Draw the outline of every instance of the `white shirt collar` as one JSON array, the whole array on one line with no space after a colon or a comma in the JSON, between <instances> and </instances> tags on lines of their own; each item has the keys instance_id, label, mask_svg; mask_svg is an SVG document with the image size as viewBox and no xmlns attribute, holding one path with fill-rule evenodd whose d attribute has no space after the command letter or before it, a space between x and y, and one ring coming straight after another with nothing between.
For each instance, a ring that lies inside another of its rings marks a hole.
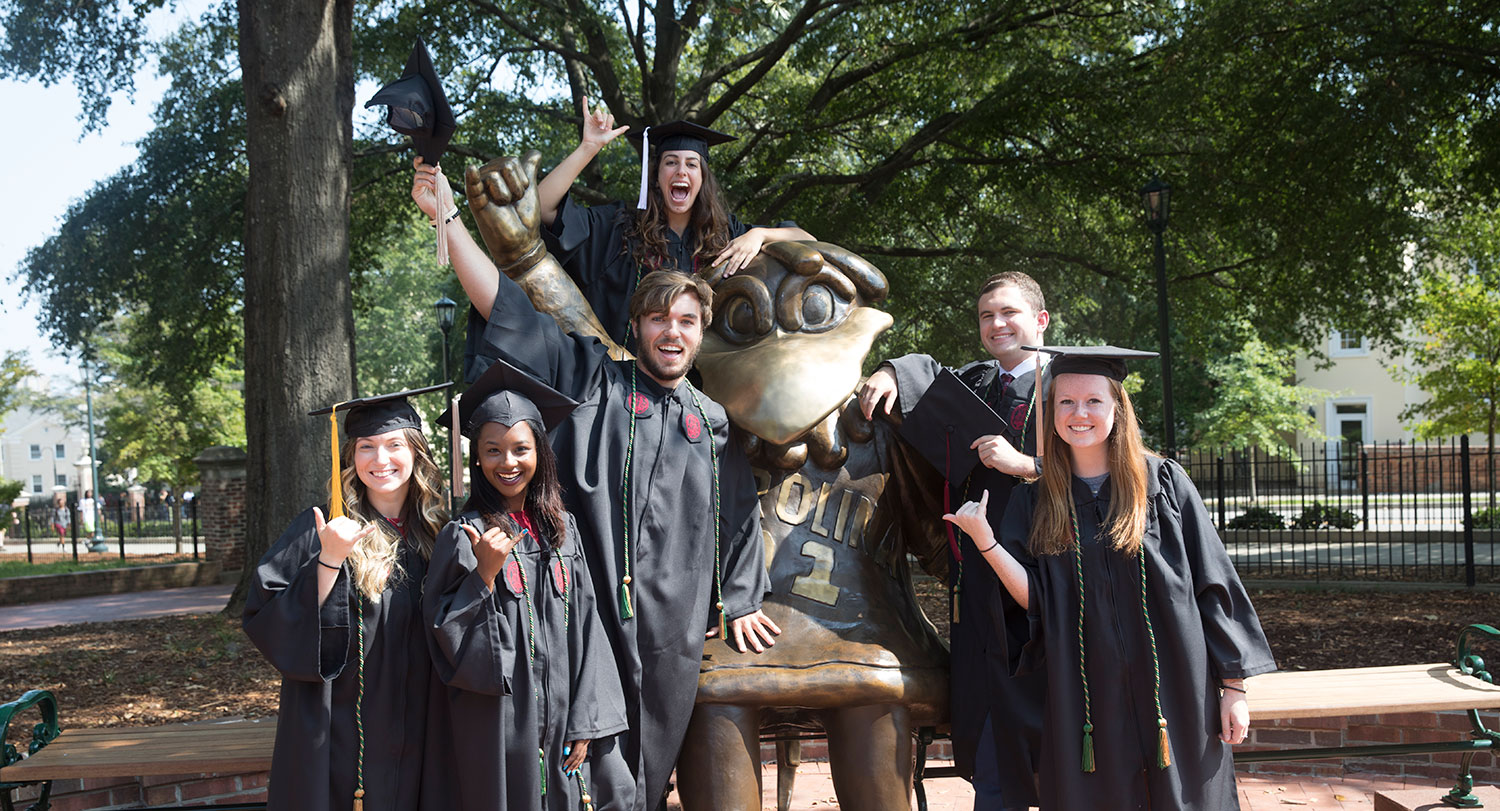
<instances>
[{"instance_id":1,"label":"white shirt collar","mask_svg":"<svg viewBox=\"0 0 1500 811\"><path fill-rule=\"evenodd\" d=\"M1010 374L1013 378L1017 378L1026 373L1036 368L1036 364L1035 353L1029 354L1026 359L1021 362L1013 369L1007 369L997 361L997 366L1002 374Z\"/></svg>"}]
</instances>

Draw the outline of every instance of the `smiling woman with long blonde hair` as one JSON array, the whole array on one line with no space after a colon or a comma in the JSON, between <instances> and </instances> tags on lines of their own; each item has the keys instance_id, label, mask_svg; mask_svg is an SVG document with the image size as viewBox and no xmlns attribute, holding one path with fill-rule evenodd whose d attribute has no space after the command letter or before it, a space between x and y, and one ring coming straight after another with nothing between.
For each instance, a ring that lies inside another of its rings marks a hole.
<instances>
[{"instance_id":1,"label":"smiling woman with long blonde hair","mask_svg":"<svg viewBox=\"0 0 1500 811\"><path fill-rule=\"evenodd\" d=\"M422 779L430 692L435 686L420 610L421 587L438 529L445 523L439 470L422 433L420 419L405 397L421 390L346 403L345 433L328 508L313 507L299 515L258 563L242 621L247 634L283 677L278 727L269 786L268 808L304 811L393 811L446 808L441 781Z\"/></svg>"},{"instance_id":2,"label":"smiling woman with long blonde hair","mask_svg":"<svg viewBox=\"0 0 1500 811\"><path fill-rule=\"evenodd\" d=\"M997 542L986 518L987 495L946 518L969 533L1010 594L1028 611L1029 634L1006 637L1006 652L1015 672L1045 672L1049 687L1044 714L1040 773L1042 809L1097 808L1105 797L1111 809L1225 809L1237 804L1230 746L1244 741L1249 721L1244 679L1276 668L1254 610L1197 491L1179 464L1146 451L1124 381L1126 358L1154 355L1109 347L1044 347L1058 357L1051 364L1041 479L1013 491Z\"/></svg>"}]
</instances>

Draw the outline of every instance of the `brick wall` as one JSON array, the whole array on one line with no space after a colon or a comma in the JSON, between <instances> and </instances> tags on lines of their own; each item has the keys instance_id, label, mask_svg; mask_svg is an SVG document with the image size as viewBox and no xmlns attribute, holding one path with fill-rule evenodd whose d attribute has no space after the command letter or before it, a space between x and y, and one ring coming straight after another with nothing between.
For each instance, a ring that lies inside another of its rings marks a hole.
<instances>
[{"instance_id":1,"label":"brick wall","mask_svg":"<svg viewBox=\"0 0 1500 811\"><path fill-rule=\"evenodd\" d=\"M219 803L245 803L265 801L268 772L246 774L210 774L97 779L54 780L51 798L51 811L82 811L138 808L144 806L167 806L184 803L199 805ZM17 805L22 807L40 794L37 787L26 787L17 790L14 796Z\"/></svg>"},{"instance_id":2,"label":"brick wall","mask_svg":"<svg viewBox=\"0 0 1500 811\"><path fill-rule=\"evenodd\" d=\"M212 585L219 582L221 568L217 562L193 563L184 563L97 570L49 575L32 575L0 579L0 605L14 605L88 596L126 593L192 586Z\"/></svg>"},{"instance_id":3,"label":"brick wall","mask_svg":"<svg viewBox=\"0 0 1500 811\"><path fill-rule=\"evenodd\" d=\"M224 446L216 446L207 449L194 459L199 469L201 480L197 496L201 533L204 539L206 560L219 562L225 571L237 571L245 566L246 508L246 455L241 449Z\"/></svg>"},{"instance_id":4,"label":"brick wall","mask_svg":"<svg viewBox=\"0 0 1500 811\"><path fill-rule=\"evenodd\" d=\"M1469 740L1471 726L1466 712L1454 711L1403 713L1315 719L1280 720L1253 725L1244 749L1283 749L1405 743L1422 743ZM1350 776L1377 776L1393 778L1456 779L1460 752L1351 759L1249 764L1241 765L1236 769L1243 773L1292 775L1335 779ZM1490 752L1479 752L1472 761L1472 773L1477 783L1500 783L1500 766ZM1486 729L1500 728L1500 712L1485 712L1480 714Z\"/></svg>"}]
</instances>

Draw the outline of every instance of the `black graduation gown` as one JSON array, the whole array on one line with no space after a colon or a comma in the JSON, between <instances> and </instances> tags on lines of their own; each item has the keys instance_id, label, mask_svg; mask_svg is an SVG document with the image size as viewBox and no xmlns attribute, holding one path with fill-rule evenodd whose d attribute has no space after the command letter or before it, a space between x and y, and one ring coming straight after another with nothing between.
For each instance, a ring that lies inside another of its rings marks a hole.
<instances>
[{"instance_id":1,"label":"black graduation gown","mask_svg":"<svg viewBox=\"0 0 1500 811\"><path fill-rule=\"evenodd\" d=\"M596 206L585 206L573 203L570 195L562 199L553 223L541 231L548 249L575 282L612 339L624 347L629 319L629 303L642 272L627 245L626 232L635 211L634 205L619 201ZM697 271L693 257L700 243L690 224L687 231L680 236L668 228L666 234L668 255L664 259L663 268L689 272ZM751 228L728 213L729 239L739 237Z\"/></svg>"},{"instance_id":2,"label":"black graduation gown","mask_svg":"<svg viewBox=\"0 0 1500 811\"><path fill-rule=\"evenodd\" d=\"M243 615L243 630L283 677L268 797L270 811L347 811L352 808L358 745L354 720L358 675L358 644L350 617L355 590L346 565L321 608L316 601L320 548L311 508L297 517L258 563ZM365 810L370 811L409 811L414 808L442 808L442 803L422 798L422 772L433 671L420 614L420 590L427 564L413 546L403 544L398 561L405 575L386 588L377 604L361 598L365 646L363 719Z\"/></svg>"},{"instance_id":3,"label":"black graduation gown","mask_svg":"<svg viewBox=\"0 0 1500 811\"><path fill-rule=\"evenodd\" d=\"M713 455L719 469L719 553L725 610L730 620L758 611L768 587L755 482L739 442L732 442L724 409L685 380L670 392L636 369L633 361L613 362L597 339L563 333L550 316L537 313L520 287L501 273L496 300L481 335L469 337L477 351L467 375L472 380L497 356L535 375L560 392L582 403L551 435L569 509L577 519L606 632L610 638L625 693L629 729L618 739L635 778L634 809L654 809L668 782L693 709L705 631L714 621L715 528L713 524ZM620 605L626 553L622 501L627 453L631 462L629 550L633 618L624 618ZM594 796L603 797L629 788L600 786ZM633 452L629 441L632 407L636 414ZM710 426L704 428L694 397L704 408Z\"/></svg>"},{"instance_id":4,"label":"black graduation gown","mask_svg":"<svg viewBox=\"0 0 1500 811\"><path fill-rule=\"evenodd\" d=\"M1031 556L1024 549L1039 488L1028 484L1013 493L1003 526L1002 540L1028 571L1030 626L1017 668L1022 672L1044 672L1049 683L1041 764L1043 809L1093 808L1105 797L1111 809L1195 809L1213 811L1237 807L1231 747L1220 742L1218 683L1225 679L1244 678L1276 669L1255 612L1197 491L1177 462L1148 457L1149 513L1143 544L1146 551L1146 596L1160 664L1162 714L1168 723L1172 765L1158 769L1152 655L1141 608L1139 560L1110 548L1100 529L1108 513L1111 481L1105 481L1097 497L1076 477L1072 489L1081 540L1085 601L1084 621L1096 772L1081 771L1083 710L1078 644L1078 598L1074 554Z\"/></svg>"},{"instance_id":5,"label":"black graduation gown","mask_svg":"<svg viewBox=\"0 0 1500 811\"><path fill-rule=\"evenodd\" d=\"M986 717L990 719L1002 797L1007 805L1037 804L1036 763L1040 749L1042 710L1047 685L1041 673L1011 676L1015 662L1007 659L1004 628L1024 637L1027 629L1026 611L1009 596L994 571L982 558L971 538L953 528L964 560L961 566L949 550L950 605L950 619L955 613L959 620L950 624L950 687L953 748L956 766L967 779L974 775L976 754ZM1006 439L1027 454L1034 454L1037 416L1031 410L1036 372L1026 372L1004 387L998 380L999 362L988 360L968 364L954 373L1007 422ZM1018 479L979 464L965 482L950 482L950 507L952 511L989 490L989 521L997 539L1009 496ZM912 354L888 361L897 379L900 407L904 417L911 416L942 367L928 355Z\"/></svg>"},{"instance_id":6,"label":"black graduation gown","mask_svg":"<svg viewBox=\"0 0 1500 811\"><path fill-rule=\"evenodd\" d=\"M623 695L613 658L599 618L575 523L570 515L562 549L542 549L531 534L523 535L492 593L479 578L471 541L456 523L450 523L437 539L423 600L423 615L431 636L433 659L439 678L445 683L452 735L455 808L478 811L540 809L575 811L582 807L579 782L563 773L564 747L569 741L602 739L626 729ZM534 613L535 659L528 662L528 592ZM630 779L624 761L617 754L603 765ZM538 750L545 751L548 768L544 803ZM483 532L486 523L471 511L459 519ZM589 763L583 764L583 778L591 790L595 784ZM598 811L613 807L610 797L595 796ZM513 573L525 572L524 585Z\"/></svg>"}]
</instances>

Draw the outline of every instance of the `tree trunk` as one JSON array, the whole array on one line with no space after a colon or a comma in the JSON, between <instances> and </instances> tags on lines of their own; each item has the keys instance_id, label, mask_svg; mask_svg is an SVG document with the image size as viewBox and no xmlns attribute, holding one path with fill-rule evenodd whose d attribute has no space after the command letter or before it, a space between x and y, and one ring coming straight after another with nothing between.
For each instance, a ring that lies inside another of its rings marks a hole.
<instances>
[{"instance_id":1,"label":"tree trunk","mask_svg":"<svg viewBox=\"0 0 1500 811\"><path fill-rule=\"evenodd\" d=\"M351 398L354 388L353 320L348 248L353 97L352 0L239 0L240 59L246 96L249 179L246 203L244 300L247 463L246 566L225 613L241 612L256 560L301 509L326 502L328 479L328 422L307 417L307 411Z\"/></svg>"}]
</instances>

